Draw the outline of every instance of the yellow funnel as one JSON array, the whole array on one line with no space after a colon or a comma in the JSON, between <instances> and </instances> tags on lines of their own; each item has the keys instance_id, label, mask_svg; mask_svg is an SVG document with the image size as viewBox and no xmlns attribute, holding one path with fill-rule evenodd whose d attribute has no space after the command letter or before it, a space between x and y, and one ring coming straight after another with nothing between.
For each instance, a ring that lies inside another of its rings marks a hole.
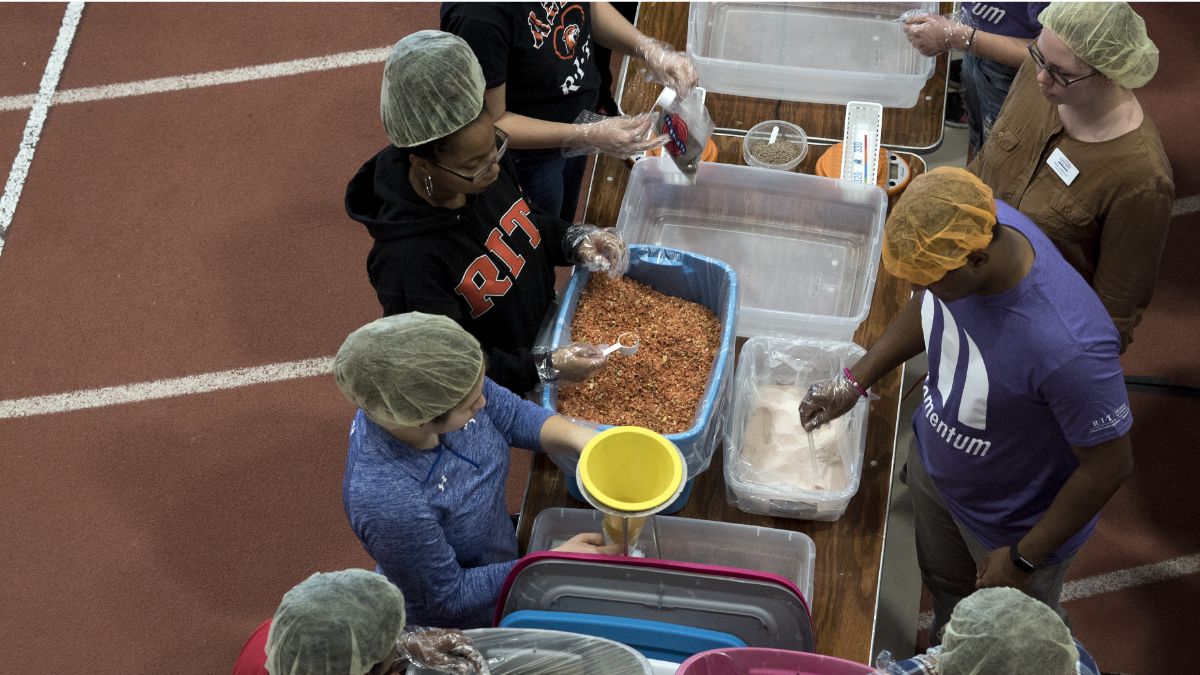
<instances>
[{"instance_id":1,"label":"yellow funnel","mask_svg":"<svg viewBox=\"0 0 1200 675\"><path fill-rule=\"evenodd\" d=\"M649 515L667 507L681 493L685 479L683 456L676 446L660 434L641 427L624 426L607 429L594 437L583 448L577 467L577 476L583 493L597 508L615 515Z\"/></svg>"}]
</instances>

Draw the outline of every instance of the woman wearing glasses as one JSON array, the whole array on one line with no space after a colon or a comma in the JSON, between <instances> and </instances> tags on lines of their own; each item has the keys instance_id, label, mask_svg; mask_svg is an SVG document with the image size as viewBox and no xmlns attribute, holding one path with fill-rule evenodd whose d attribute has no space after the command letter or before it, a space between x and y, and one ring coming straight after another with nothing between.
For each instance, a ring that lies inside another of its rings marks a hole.
<instances>
[{"instance_id":1,"label":"woman wearing glasses","mask_svg":"<svg viewBox=\"0 0 1200 675\"><path fill-rule=\"evenodd\" d=\"M386 61L381 96L381 116L391 144L364 164L348 185L345 202L349 217L365 225L375 241L367 260L368 274L385 316L413 310L452 317L487 348L490 378L517 393L527 392L539 382L561 377L573 381L583 380L606 361L598 348L582 344L568 345L548 354L533 354L531 349L554 299L555 265L581 264L619 276L629 266L626 245L614 233L587 225L573 225L531 206L521 191L507 150L508 138L484 109L484 76L473 52L461 38L439 31L420 31L398 41Z\"/></svg>"},{"instance_id":2,"label":"woman wearing glasses","mask_svg":"<svg viewBox=\"0 0 1200 675\"><path fill-rule=\"evenodd\" d=\"M1143 20L1125 3L1055 3L1051 3L1039 16L1044 31L1027 48L1030 56L1019 72L987 142L968 168L992 188L996 197L1018 208L1040 226L1083 277L1093 286L1120 332L1123 352L1151 299L1168 227L1174 193L1173 175L1157 130L1132 90L1149 82L1158 68L1158 50L1147 35Z\"/></svg>"}]
</instances>

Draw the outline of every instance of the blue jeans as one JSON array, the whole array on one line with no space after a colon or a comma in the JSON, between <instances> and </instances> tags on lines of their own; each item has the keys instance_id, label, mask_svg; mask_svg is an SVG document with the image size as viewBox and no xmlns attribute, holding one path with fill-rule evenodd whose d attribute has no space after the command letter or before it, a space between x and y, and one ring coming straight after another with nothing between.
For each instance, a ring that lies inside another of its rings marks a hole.
<instances>
[{"instance_id":1,"label":"blue jeans","mask_svg":"<svg viewBox=\"0 0 1200 675\"><path fill-rule=\"evenodd\" d=\"M1017 72L1011 67L981 58L972 54L965 54L963 60L961 75L963 88L963 96L968 116L969 142L973 152L978 152L989 135Z\"/></svg>"},{"instance_id":2,"label":"blue jeans","mask_svg":"<svg viewBox=\"0 0 1200 675\"><path fill-rule=\"evenodd\" d=\"M568 222L574 222L582 180L588 159L587 155L569 158L563 157L561 148L544 150L514 150L509 153L513 156L520 185L525 197L539 208Z\"/></svg>"}]
</instances>

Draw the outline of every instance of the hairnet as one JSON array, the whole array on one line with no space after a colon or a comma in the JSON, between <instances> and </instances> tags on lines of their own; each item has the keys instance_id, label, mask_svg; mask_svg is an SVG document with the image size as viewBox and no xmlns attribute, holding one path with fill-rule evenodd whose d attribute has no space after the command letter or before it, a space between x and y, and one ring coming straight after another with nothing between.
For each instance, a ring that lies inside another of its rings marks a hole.
<instances>
[{"instance_id":1,"label":"hairnet","mask_svg":"<svg viewBox=\"0 0 1200 675\"><path fill-rule=\"evenodd\" d=\"M376 422L407 427L417 426L431 420L460 404L478 381L484 365L480 343L449 317L411 312L382 318L360 327L348 336L334 358L333 371L338 386L347 399L360 407Z\"/></svg>"},{"instance_id":2,"label":"hairnet","mask_svg":"<svg viewBox=\"0 0 1200 675\"><path fill-rule=\"evenodd\" d=\"M1082 60L1118 84L1131 89L1143 86L1153 78L1158 67L1159 51L1147 34L1143 19L1126 2L1051 2L1039 15L1039 22L1054 33Z\"/></svg>"},{"instance_id":3,"label":"hairnet","mask_svg":"<svg viewBox=\"0 0 1200 675\"><path fill-rule=\"evenodd\" d=\"M272 675L363 675L390 656L405 622L404 599L402 593L383 576L363 569L349 569L330 573L316 573L286 592L272 620L266 644L267 670Z\"/></svg>"},{"instance_id":4,"label":"hairnet","mask_svg":"<svg viewBox=\"0 0 1200 675\"><path fill-rule=\"evenodd\" d=\"M467 43L456 35L436 30L423 30L407 36L396 43L386 60L381 91L380 110L385 129L393 145L404 148L417 146L449 135L475 120L483 109L485 82L478 60Z\"/></svg>"},{"instance_id":5,"label":"hairnet","mask_svg":"<svg viewBox=\"0 0 1200 675\"><path fill-rule=\"evenodd\" d=\"M1069 630L1059 616L1047 605L1014 588L998 587L978 590L958 603L945 627L942 653L938 656L939 672L943 675L1067 675L1075 673L1078 652Z\"/></svg>"},{"instance_id":6,"label":"hairnet","mask_svg":"<svg viewBox=\"0 0 1200 675\"><path fill-rule=\"evenodd\" d=\"M885 268L893 275L917 284L925 285L937 281L947 272L961 267L970 252L985 248L991 242L996 210L991 189L972 174L961 168L940 167L913 179L893 209L885 227L882 257Z\"/></svg>"}]
</instances>

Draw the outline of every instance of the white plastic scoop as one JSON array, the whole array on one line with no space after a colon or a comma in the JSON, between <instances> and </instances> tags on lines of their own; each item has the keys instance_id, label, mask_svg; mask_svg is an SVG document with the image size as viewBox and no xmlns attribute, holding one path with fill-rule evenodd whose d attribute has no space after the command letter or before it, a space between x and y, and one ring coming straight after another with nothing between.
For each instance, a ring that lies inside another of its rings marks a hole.
<instances>
[{"instance_id":1,"label":"white plastic scoop","mask_svg":"<svg viewBox=\"0 0 1200 675\"><path fill-rule=\"evenodd\" d=\"M616 342L602 350L603 356L607 356L618 350L623 356L630 356L637 352L641 340L637 334L630 332L626 332L619 335Z\"/></svg>"}]
</instances>

